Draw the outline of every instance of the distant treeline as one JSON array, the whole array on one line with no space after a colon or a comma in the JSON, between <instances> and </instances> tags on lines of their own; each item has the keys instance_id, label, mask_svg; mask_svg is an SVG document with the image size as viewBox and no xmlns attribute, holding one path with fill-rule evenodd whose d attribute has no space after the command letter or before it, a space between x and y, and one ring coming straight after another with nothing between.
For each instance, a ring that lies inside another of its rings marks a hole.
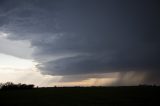
<instances>
[{"instance_id":1,"label":"distant treeline","mask_svg":"<svg viewBox=\"0 0 160 106\"><path fill-rule=\"evenodd\" d=\"M24 84L18 83L20 84L15 84L11 82L8 82L4 83L0 83L0 89L2 90L6 90L19 89L31 89L35 87L33 86L35 85L31 84L26 85L28 84Z\"/></svg>"},{"instance_id":2,"label":"distant treeline","mask_svg":"<svg viewBox=\"0 0 160 106\"><path fill-rule=\"evenodd\" d=\"M62 87L64 86L60 87L55 86L53 87L37 87L39 86L35 87L35 85L31 84L23 84L21 83L15 84L11 82L7 82L5 83L0 83L0 90L14 90L25 89L40 88L53 88L51 89L56 88L145 88L143 87L147 88L151 87L155 87L159 88L160 86L160 85L156 85L154 84L152 85L142 84L135 86L67 86L69 87L66 86Z\"/></svg>"}]
</instances>

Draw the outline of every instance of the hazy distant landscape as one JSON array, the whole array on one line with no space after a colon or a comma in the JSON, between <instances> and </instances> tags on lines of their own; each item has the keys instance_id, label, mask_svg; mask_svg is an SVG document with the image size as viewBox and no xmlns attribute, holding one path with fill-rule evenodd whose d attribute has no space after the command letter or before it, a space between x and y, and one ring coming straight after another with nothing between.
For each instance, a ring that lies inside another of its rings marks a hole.
<instances>
[{"instance_id":1,"label":"hazy distant landscape","mask_svg":"<svg viewBox=\"0 0 160 106\"><path fill-rule=\"evenodd\" d=\"M131 87L63 87L43 88L26 89L16 90L0 90L0 106L135 106L139 105L144 106L142 105L158 106L160 95L160 87L158 86L133 86Z\"/></svg>"}]
</instances>

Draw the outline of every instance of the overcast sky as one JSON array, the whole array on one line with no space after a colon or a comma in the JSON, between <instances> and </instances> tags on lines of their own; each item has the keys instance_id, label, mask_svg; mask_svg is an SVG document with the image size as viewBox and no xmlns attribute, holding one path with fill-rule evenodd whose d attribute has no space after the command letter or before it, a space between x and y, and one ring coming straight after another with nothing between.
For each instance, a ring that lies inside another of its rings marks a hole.
<instances>
[{"instance_id":1,"label":"overcast sky","mask_svg":"<svg viewBox=\"0 0 160 106\"><path fill-rule=\"evenodd\" d=\"M22 79L17 82L23 82L27 77L32 84L31 76L34 77L38 75L41 77L37 77L33 80L40 80L44 83L51 84L58 83L64 86L68 84L73 85L134 85L143 83L150 84L160 84L160 8L160 4L159 0L0 0L0 53L1 61L0 59L1 66L0 73L4 72L6 68L9 69L14 67L2 65L5 64L9 64L8 61L13 61L17 62L15 70ZM25 69L19 68L24 65L17 66L19 60L20 64L21 61L27 64L32 64L25 66L24 64ZM30 77L28 74L21 76L18 73L23 72L25 73L30 72ZM9 77L7 79L3 78L3 82L8 80L12 81ZM6 75L11 75L11 69ZM46 76L50 77L46 83ZM35 70L33 72L29 69ZM33 83L38 83L38 81ZM0 81L2 81L1 77Z\"/></svg>"}]
</instances>

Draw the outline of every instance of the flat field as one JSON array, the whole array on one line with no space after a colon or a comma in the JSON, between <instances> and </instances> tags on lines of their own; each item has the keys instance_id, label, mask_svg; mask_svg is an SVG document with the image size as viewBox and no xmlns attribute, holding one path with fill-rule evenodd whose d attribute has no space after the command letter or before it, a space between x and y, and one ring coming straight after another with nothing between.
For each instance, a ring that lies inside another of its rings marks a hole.
<instances>
[{"instance_id":1,"label":"flat field","mask_svg":"<svg viewBox=\"0 0 160 106\"><path fill-rule=\"evenodd\" d=\"M149 86L145 87L136 86L134 87L69 87L43 88L37 88L25 90L0 90L0 106L141 106L150 106L160 106L160 87Z\"/></svg>"}]
</instances>

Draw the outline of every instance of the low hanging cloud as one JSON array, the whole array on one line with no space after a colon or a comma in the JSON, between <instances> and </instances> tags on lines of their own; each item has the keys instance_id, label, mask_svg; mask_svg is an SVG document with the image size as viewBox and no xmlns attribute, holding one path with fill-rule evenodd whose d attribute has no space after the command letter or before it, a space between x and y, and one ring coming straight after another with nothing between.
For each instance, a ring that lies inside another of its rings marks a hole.
<instances>
[{"instance_id":1,"label":"low hanging cloud","mask_svg":"<svg viewBox=\"0 0 160 106\"><path fill-rule=\"evenodd\" d=\"M139 73L143 72L147 73L147 78L144 79L148 82L149 77L151 82L160 81L160 79L151 80L156 75L153 73L159 73L160 67L160 52L159 48L160 42L160 14L159 1L155 0L127 1L120 1L116 0L108 1L103 0L99 1L95 0L56 0L53 1L49 0L13 0L15 1L7 0L2 0L0 8L0 31L8 34L8 39L15 40L28 40L34 49L33 58L39 63L37 66L43 74L66 76L72 76L71 79L76 80L74 76L80 75L84 76L87 75L121 72L119 73L126 73L132 71ZM89 78L88 76L83 79Z\"/></svg>"}]
</instances>

